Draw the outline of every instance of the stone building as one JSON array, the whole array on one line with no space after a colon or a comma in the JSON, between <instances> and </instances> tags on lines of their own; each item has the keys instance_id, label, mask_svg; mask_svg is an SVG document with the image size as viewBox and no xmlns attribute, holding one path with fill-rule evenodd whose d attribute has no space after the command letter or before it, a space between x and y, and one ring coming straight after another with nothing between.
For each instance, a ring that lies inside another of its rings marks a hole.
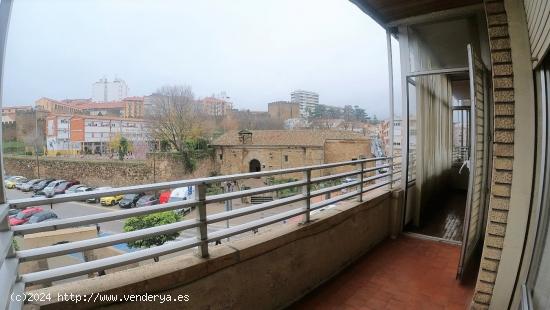
<instances>
[{"instance_id":1,"label":"stone building","mask_svg":"<svg viewBox=\"0 0 550 310\"><path fill-rule=\"evenodd\" d=\"M370 140L366 137L352 132L321 130L258 130L254 131L230 131L215 140L212 144L216 151L216 161L222 175L290 168L327 163L338 162L371 157ZM319 175L321 171L318 171L312 175Z\"/></svg>"},{"instance_id":2,"label":"stone building","mask_svg":"<svg viewBox=\"0 0 550 310\"><path fill-rule=\"evenodd\" d=\"M300 117L300 108L299 104L295 102L281 101L275 101L277 102L272 102L268 104L268 112L271 118L277 119L283 121Z\"/></svg>"}]
</instances>

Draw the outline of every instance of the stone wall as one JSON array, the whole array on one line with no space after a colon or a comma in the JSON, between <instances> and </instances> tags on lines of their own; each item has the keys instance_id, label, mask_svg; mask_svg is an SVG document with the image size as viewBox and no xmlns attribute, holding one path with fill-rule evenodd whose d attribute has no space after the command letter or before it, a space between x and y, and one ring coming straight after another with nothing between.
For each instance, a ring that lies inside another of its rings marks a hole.
<instances>
[{"instance_id":1,"label":"stone wall","mask_svg":"<svg viewBox=\"0 0 550 310\"><path fill-rule=\"evenodd\" d=\"M490 306L501 258L507 226L507 219L510 202L512 182L512 174L514 158L514 132L515 124L514 113L515 109L514 90L514 77L511 46L509 32L508 17L503 0L484 0L486 10L493 75L494 126L493 139L493 165L490 202L485 240L478 277L473 300L472 308L485 309Z\"/></svg>"},{"instance_id":2,"label":"stone wall","mask_svg":"<svg viewBox=\"0 0 550 310\"><path fill-rule=\"evenodd\" d=\"M261 166L261 171L265 171L331 163L355 160L363 156L368 157L372 157L370 144L370 140L342 140L334 139L332 140L326 140L324 146L309 146L305 147L293 146L275 146L271 147L257 146L218 146L216 149L216 162L220 167L221 174L233 174L250 172L249 167L251 161L255 159L259 161ZM336 173L356 169L356 167L348 166L340 168L326 169L326 171L314 170L312 176L315 177L322 175ZM289 174L284 177L290 178L301 178L303 174Z\"/></svg>"},{"instance_id":3,"label":"stone wall","mask_svg":"<svg viewBox=\"0 0 550 310\"><path fill-rule=\"evenodd\" d=\"M2 141L15 141L17 137L16 134L16 125L15 121L11 121L9 122L3 122L2 125Z\"/></svg>"},{"instance_id":4,"label":"stone wall","mask_svg":"<svg viewBox=\"0 0 550 310\"><path fill-rule=\"evenodd\" d=\"M73 158L40 158L37 164L35 157L4 155L4 164L6 175L21 175L30 178L38 177L38 166L40 171L40 177L47 177L65 179L74 179L91 186L111 186L115 187L185 179L208 176L217 171L213 161L210 157L202 159L197 162L197 167L193 173L186 173L179 159L171 154L149 154L147 160L130 160L120 161L115 159L107 160L96 160Z\"/></svg>"},{"instance_id":5,"label":"stone wall","mask_svg":"<svg viewBox=\"0 0 550 310\"><path fill-rule=\"evenodd\" d=\"M257 147L251 146L247 147L240 146L236 147L219 147L216 151L216 160L220 167L221 174L232 174L249 172L249 162L255 159L259 161L261 166L261 171L282 169L312 165L318 165L324 163L323 149L319 147ZM285 176L290 178L303 176L301 174L293 175L290 174Z\"/></svg>"}]
</instances>

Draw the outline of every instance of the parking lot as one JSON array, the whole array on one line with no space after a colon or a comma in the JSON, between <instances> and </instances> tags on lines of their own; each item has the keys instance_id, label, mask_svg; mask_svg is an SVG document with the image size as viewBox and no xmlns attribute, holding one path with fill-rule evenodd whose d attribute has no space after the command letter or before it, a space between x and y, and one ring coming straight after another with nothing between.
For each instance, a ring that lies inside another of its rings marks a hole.
<instances>
[{"instance_id":1,"label":"parking lot","mask_svg":"<svg viewBox=\"0 0 550 310\"><path fill-rule=\"evenodd\" d=\"M89 203L82 201L75 201L49 205L43 205L42 208L46 209L50 209L57 214L58 218L68 218L94 214L106 212L110 212L122 209L117 205L108 207L102 206L98 203ZM290 210L299 207L300 203L294 203L279 208L245 216L231 220L228 224L226 221L208 225L208 231L213 232L227 227L227 225L232 226L238 225L250 221L263 218L277 213ZM117 220L115 221L100 223L99 226L102 235L109 235L123 232L124 220ZM32 197L32 192L24 192L14 189L6 189L6 193L9 200L13 199L28 198ZM213 214L222 212L226 209L223 203L207 204L207 214ZM188 230L180 233L180 238L187 238L196 236L195 230ZM232 204L234 210L251 205L243 203L239 200L234 200ZM185 216L185 219L190 219L195 217L194 211ZM236 236L238 238L243 236Z\"/></svg>"}]
</instances>

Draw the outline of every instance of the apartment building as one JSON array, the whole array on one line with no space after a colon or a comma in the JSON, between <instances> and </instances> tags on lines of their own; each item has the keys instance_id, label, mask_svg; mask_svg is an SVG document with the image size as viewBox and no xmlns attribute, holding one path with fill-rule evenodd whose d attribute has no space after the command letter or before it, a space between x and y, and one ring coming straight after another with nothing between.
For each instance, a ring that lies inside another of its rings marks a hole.
<instances>
[{"instance_id":1,"label":"apartment building","mask_svg":"<svg viewBox=\"0 0 550 310\"><path fill-rule=\"evenodd\" d=\"M300 112L300 116L304 118L310 117L312 113L315 108L315 106L319 104L319 94L315 92L303 90L296 90L291 92L291 102L295 102L299 104Z\"/></svg>"},{"instance_id":2,"label":"apartment building","mask_svg":"<svg viewBox=\"0 0 550 310\"><path fill-rule=\"evenodd\" d=\"M198 101L200 108L205 114L216 117L223 117L227 116L231 112L233 108L233 104L227 100L213 97L207 97L199 100Z\"/></svg>"},{"instance_id":3,"label":"apartment building","mask_svg":"<svg viewBox=\"0 0 550 310\"><path fill-rule=\"evenodd\" d=\"M125 81L116 77L112 82L109 82L107 78L103 78L92 84L92 102L105 102L120 101L128 96L128 87Z\"/></svg>"},{"instance_id":4,"label":"apartment building","mask_svg":"<svg viewBox=\"0 0 550 310\"><path fill-rule=\"evenodd\" d=\"M57 114L50 114L47 118L47 152L48 156L63 155L90 154L96 154L101 155L110 153L109 143L118 135L126 138L132 143L139 156L144 155L147 150L145 149L150 139L148 135L148 125L146 121L138 119L132 119L102 116L92 116Z\"/></svg>"}]
</instances>

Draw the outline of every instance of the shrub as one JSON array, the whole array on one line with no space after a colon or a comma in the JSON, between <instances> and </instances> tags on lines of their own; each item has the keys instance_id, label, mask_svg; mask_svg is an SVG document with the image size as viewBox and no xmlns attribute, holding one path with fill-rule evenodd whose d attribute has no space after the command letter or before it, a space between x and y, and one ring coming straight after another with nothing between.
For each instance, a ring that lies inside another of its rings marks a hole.
<instances>
[{"instance_id":1,"label":"shrub","mask_svg":"<svg viewBox=\"0 0 550 310\"><path fill-rule=\"evenodd\" d=\"M125 232L129 232L152 227L174 223L181 219L180 215L172 211L163 212L152 214L129 218L125 223L123 228ZM132 248L147 248L164 244L167 241L176 239L179 235L179 233L173 233L171 234L166 234L153 236L145 239L128 242L128 246Z\"/></svg>"}]
</instances>

